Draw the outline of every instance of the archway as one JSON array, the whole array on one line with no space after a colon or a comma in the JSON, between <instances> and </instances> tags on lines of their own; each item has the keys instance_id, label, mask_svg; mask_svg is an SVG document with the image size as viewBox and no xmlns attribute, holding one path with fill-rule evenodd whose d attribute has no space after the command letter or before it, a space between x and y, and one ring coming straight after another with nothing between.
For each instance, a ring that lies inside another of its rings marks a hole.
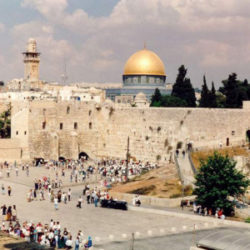
<instances>
[{"instance_id":1,"label":"archway","mask_svg":"<svg viewBox=\"0 0 250 250\"><path fill-rule=\"evenodd\" d=\"M79 159L84 159L88 160L89 158L88 154L84 152L80 152L79 155Z\"/></svg>"},{"instance_id":2,"label":"archway","mask_svg":"<svg viewBox=\"0 0 250 250\"><path fill-rule=\"evenodd\" d=\"M247 141L250 142L250 130L247 130L246 133Z\"/></svg>"},{"instance_id":3,"label":"archway","mask_svg":"<svg viewBox=\"0 0 250 250\"><path fill-rule=\"evenodd\" d=\"M61 156L57 159L61 162L65 162L66 161L65 157Z\"/></svg>"},{"instance_id":4,"label":"archway","mask_svg":"<svg viewBox=\"0 0 250 250\"><path fill-rule=\"evenodd\" d=\"M246 137L249 144L249 150L250 148L250 130L247 130L246 133Z\"/></svg>"},{"instance_id":5,"label":"archway","mask_svg":"<svg viewBox=\"0 0 250 250\"><path fill-rule=\"evenodd\" d=\"M34 160L35 162L35 166L39 166L39 164L44 164L44 158L36 158Z\"/></svg>"}]
</instances>

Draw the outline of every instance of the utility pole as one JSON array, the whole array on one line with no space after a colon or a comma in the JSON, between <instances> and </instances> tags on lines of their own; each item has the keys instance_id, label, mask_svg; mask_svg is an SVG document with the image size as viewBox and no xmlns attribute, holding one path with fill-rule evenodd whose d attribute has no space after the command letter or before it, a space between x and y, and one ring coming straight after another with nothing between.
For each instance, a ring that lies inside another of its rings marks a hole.
<instances>
[{"instance_id":1,"label":"utility pole","mask_svg":"<svg viewBox=\"0 0 250 250\"><path fill-rule=\"evenodd\" d=\"M128 135L127 142L127 146L126 161L126 182L128 179L128 165L130 156L129 153L129 148L130 140Z\"/></svg>"},{"instance_id":2,"label":"utility pole","mask_svg":"<svg viewBox=\"0 0 250 250\"><path fill-rule=\"evenodd\" d=\"M134 233L132 233L131 245L130 249L133 250L134 250L134 239L135 241Z\"/></svg>"}]
</instances>

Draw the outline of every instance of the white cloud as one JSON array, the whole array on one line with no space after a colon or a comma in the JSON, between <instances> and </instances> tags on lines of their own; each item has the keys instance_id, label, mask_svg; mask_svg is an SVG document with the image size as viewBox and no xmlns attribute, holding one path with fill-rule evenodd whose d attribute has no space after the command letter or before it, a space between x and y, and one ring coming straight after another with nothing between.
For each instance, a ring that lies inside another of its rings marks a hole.
<instances>
[{"instance_id":1,"label":"white cloud","mask_svg":"<svg viewBox=\"0 0 250 250\"><path fill-rule=\"evenodd\" d=\"M32 8L38 11L44 18L12 27L11 35L19 41L14 45L15 51L23 49L29 36L34 37L38 40L39 49L42 53L42 65L44 74L52 80L58 78L63 57L67 58L71 80L94 81L119 81L121 77L123 66L130 54L143 47L143 42L147 42L149 48L156 51L165 63L169 81L175 81L177 69L180 64L186 63L192 76L197 83L201 72L213 71L216 67L216 80L221 78L219 69L223 67L223 75L227 67L230 72L233 67L237 69L242 68L241 73L247 69L245 63L249 61L249 46L250 32L248 28L250 19L250 2L245 0L150 0L120 0L114 8L108 17L91 17L86 11L79 9L69 13L67 8L71 1L66 0L22 0L22 6L26 8ZM51 72L50 66L58 69ZM241 59L242 65L238 62L237 57Z\"/></svg>"},{"instance_id":2,"label":"white cloud","mask_svg":"<svg viewBox=\"0 0 250 250\"><path fill-rule=\"evenodd\" d=\"M30 7L35 9L38 11L47 18L50 19L59 18L68 5L68 1L66 0L23 0L22 5L24 7Z\"/></svg>"},{"instance_id":3,"label":"white cloud","mask_svg":"<svg viewBox=\"0 0 250 250\"><path fill-rule=\"evenodd\" d=\"M5 29L5 25L2 23L0 23L0 32L3 32Z\"/></svg>"}]
</instances>

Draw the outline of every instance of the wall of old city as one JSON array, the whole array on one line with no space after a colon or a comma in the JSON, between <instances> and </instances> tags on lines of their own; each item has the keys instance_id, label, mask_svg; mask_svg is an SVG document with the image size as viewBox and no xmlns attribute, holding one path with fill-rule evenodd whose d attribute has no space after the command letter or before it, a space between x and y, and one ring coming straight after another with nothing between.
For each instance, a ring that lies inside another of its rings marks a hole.
<instances>
[{"instance_id":1,"label":"wall of old city","mask_svg":"<svg viewBox=\"0 0 250 250\"><path fill-rule=\"evenodd\" d=\"M172 157L178 142L182 142L183 146L191 142L194 148L226 146L227 141L229 145L240 144L244 144L246 140L246 132L250 127L250 110L247 105L242 109L232 109L166 108L133 108L116 106L108 100L102 104L88 103L73 101L63 101L59 102L51 101L27 101L26 106L23 110L25 119L20 120L22 116L15 116L12 122L18 125L23 132L13 135L13 137L18 138L26 136L30 158L41 157L48 159L56 159L60 156L67 158L78 158L79 152L86 152L90 157L109 158L120 158L124 159L126 155L127 141L129 136L129 145L130 155L136 159L140 160L163 163L168 161ZM18 122L14 120L18 118Z\"/></svg>"}]
</instances>

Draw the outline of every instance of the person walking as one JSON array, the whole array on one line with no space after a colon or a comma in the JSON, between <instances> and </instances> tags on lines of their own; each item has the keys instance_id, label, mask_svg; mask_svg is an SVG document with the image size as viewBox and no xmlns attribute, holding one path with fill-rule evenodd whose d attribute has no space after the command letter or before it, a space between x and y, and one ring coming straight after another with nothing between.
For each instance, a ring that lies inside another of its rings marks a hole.
<instances>
[{"instance_id":1,"label":"person walking","mask_svg":"<svg viewBox=\"0 0 250 250\"><path fill-rule=\"evenodd\" d=\"M2 195L5 195L5 187L3 183L1 187Z\"/></svg>"},{"instance_id":2,"label":"person walking","mask_svg":"<svg viewBox=\"0 0 250 250\"><path fill-rule=\"evenodd\" d=\"M58 199L55 195L54 202L55 211L56 210L58 210Z\"/></svg>"},{"instance_id":3,"label":"person walking","mask_svg":"<svg viewBox=\"0 0 250 250\"><path fill-rule=\"evenodd\" d=\"M68 201L71 201L71 189L69 187L68 194Z\"/></svg>"},{"instance_id":4,"label":"person walking","mask_svg":"<svg viewBox=\"0 0 250 250\"><path fill-rule=\"evenodd\" d=\"M15 221L16 221L17 217L17 214L16 205L13 205L12 212L12 220Z\"/></svg>"},{"instance_id":5,"label":"person walking","mask_svg":"<svg viewBox=\"0 0 250 250\"><path fill-rule=\"evenodd\" d=\"M77 207L80 208L81 208L82 202L82 197L80 196L79 195Z\"/></svg>"},{"instance_id":6,"label":"person walking","mask_svg":"<svg viewBox=\"0 0 250 250\"><path fill-rule=\"evenodd\" d=\"M11 191L12 191L10 186L8 186L8 194L9 198L11 195Z\"/></svg>"},{"instance_id":7,"label":"person walking","mask_svg":"<svg viewBox=\"0 0 250 250\"><path fill-rule=\"evenodd\" d=\"M78 235L75 241L75 250L79 250L80 248L80 241Z\"/></svg>"},{"instance_id":8,"label":"person walking","mask_svg":"<svg viewBox=\"0 0 250 250\"><path fill-rule=\"evenodd\" d=\"M18 166L15 167L16 177L18 177L18 173L19 171Z\"/></svg>"}]
</instances>

